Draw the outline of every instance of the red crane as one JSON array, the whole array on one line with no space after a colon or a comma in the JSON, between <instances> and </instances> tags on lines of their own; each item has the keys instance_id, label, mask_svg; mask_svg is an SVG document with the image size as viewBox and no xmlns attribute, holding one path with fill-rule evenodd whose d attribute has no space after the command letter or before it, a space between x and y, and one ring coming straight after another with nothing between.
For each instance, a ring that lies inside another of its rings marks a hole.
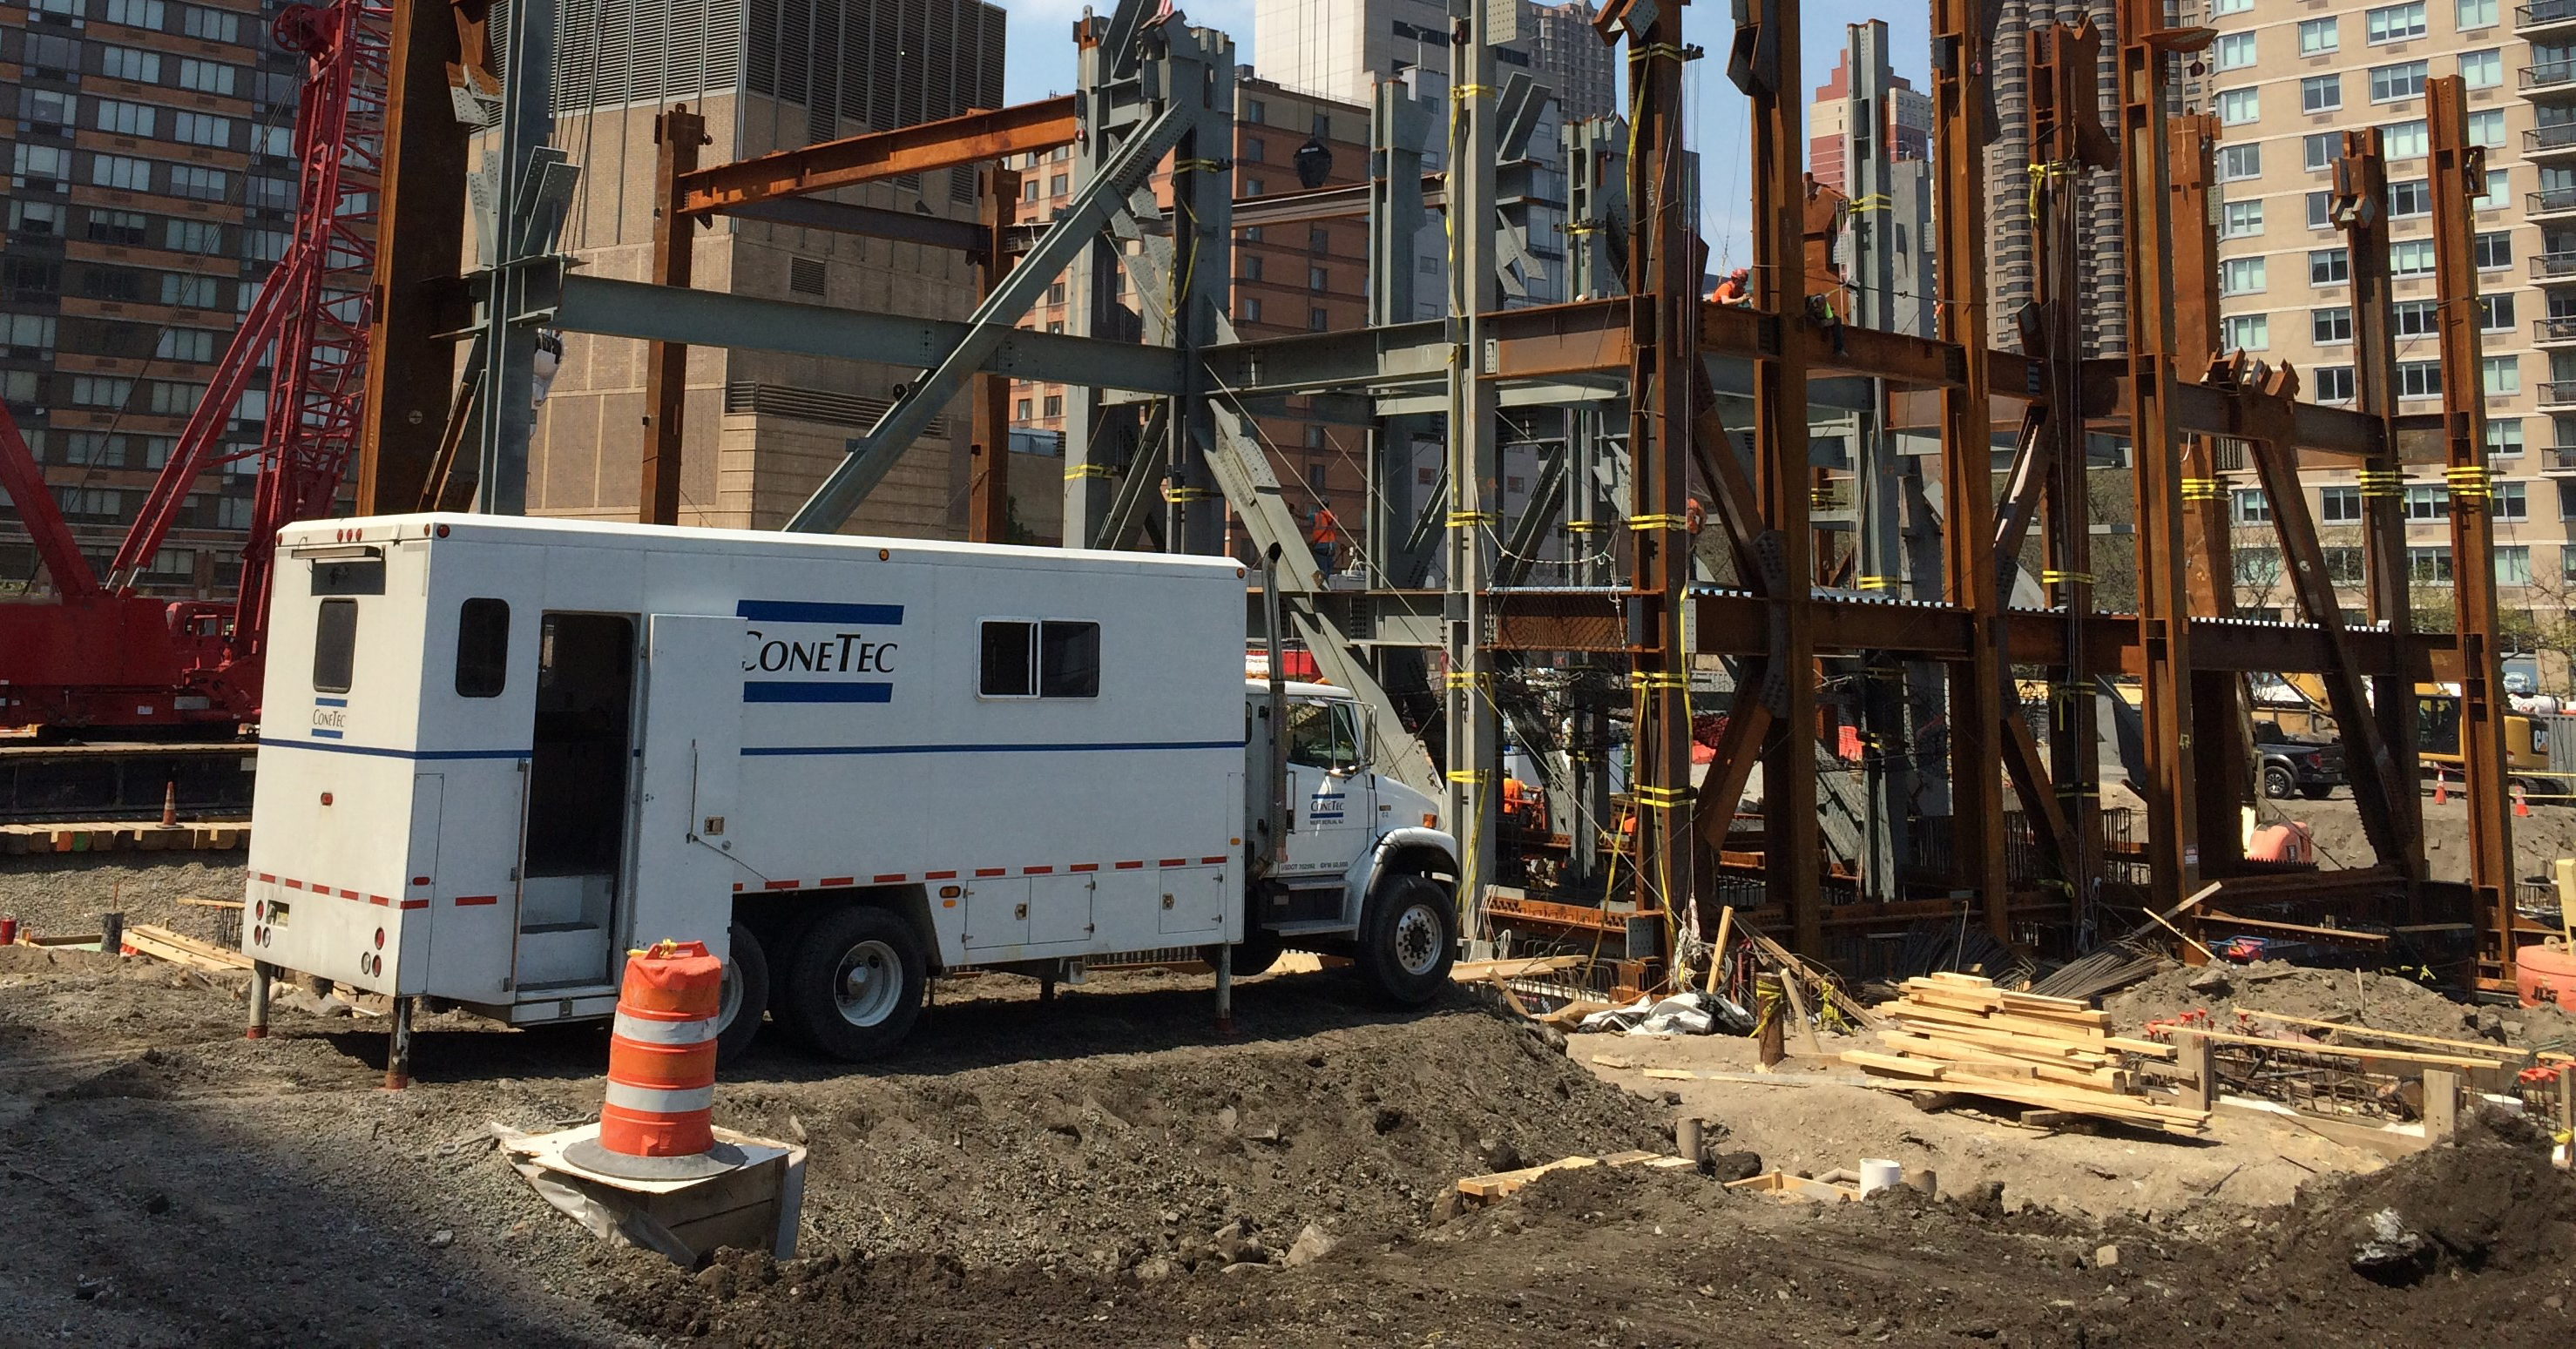
<instances>
[{"instance_id":1,"label":"red crane","mask_svg":"<svg viewBox=\"0 0 2576 1349\"><path fill-rule=\"evenodd\" d=\"M293 5L279 14L270 31L279 46L308 58L292 141L299 168L296 226L283 255L264 283L102 580L78 549L19 431L0 407L0 485L14 502L59 596L54 602L0 605L0 724L113 730L233 725L256 720L262 684L269 568L279 527L328 513L356 447L364 400L375 251L373 229L385 133L389 7L387 0L336 0L328 5ZM200 473L221 463L256 455L257 491L236 597L231 603L159 600L136 590ZM257 388L265 368L268 400L261 440L253 449L226 451L220 437L245 395Z\"/></svg>"}]
</instances>

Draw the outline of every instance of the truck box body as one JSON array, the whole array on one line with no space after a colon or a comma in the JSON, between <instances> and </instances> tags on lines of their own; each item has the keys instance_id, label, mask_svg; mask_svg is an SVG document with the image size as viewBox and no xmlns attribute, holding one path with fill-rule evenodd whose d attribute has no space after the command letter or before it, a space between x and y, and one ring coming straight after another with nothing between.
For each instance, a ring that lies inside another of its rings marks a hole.
<instances>
[{"instance_id":1,"label":"truck box body","mask_svg":"<svg viewBox=\"0 0 2576 1349\"><path fill-rule=\"evenodd\" d=\"M737 896L878 888L902 894L944 967L1240 941L1245 820L1244 573L1233 560L453 515L299 523L280 534L243 947L254 959L378 992L448 998L525 1021L600 1014L612 1003L623 950L668 937L723 946Z\"/></svg>"}]
</instances>

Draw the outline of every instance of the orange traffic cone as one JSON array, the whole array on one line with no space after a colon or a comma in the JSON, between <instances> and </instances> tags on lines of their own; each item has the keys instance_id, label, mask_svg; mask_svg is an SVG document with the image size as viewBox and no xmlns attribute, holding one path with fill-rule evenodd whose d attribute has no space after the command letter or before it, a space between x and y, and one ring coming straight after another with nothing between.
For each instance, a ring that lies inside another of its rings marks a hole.
<instances>
[{"instance_id":1,"label":"orange traffic cone","mask_svg":"<svg viewBox=\"0 0 2576 1349\"><path fill-rule=\"evenodd\" d=\"M701 943L665 941L648 950L629 952L611 1037L605 1100L597 1137L568 1146L564 1159L586 1170L628 1178L687 1179L716 1175L742 1162L740 1151L715 1142L710 1129L723 963Z\"/></svg>"},{"instance_id":2,"label":"orange traffic cone","mask_svg":"<svg viewBox=\"0 0 2576 1349\"><path fill-rule=\"evenodd\" d=\"M173 827L178 823L175 798L175 780L170 780L165 786L165 798L162 810L161 826L166 827Z\"/></svg>"},{"instance_id":3,"label":"orange traffic cone","mask_svg":"<svg viewBox=\"0 0 2576 1349\"><path fill-rule=\"evenodd\" d=\"M2436 788L2433 798L2435 805L2447 804L2448 798L2446 769L2442 766L2437 764L2436 773Z\"/></svg>"},{"instance_id":4,"label":"orange traffic cone","mask_svg":"<svg viewBox=\"0 0 2576 1349\"><path fill-rule=\"evenodd\" d=\"M2527 803L2525 789L2517 783L2512 789L2513 815L2518 818L2527 818L2531 814Z\"/></svg>"}]
</instances>

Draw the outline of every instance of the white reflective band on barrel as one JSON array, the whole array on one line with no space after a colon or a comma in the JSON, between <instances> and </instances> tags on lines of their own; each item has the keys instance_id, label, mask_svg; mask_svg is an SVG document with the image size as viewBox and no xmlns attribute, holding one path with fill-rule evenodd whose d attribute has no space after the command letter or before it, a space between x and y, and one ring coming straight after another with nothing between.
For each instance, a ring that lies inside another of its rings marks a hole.
<instances>
[{"instance_id":1,"label":"white reflective band on barrel","mask_svg":"<svg viewBox=\"0 0 2576 1349\"><path fill-rule=\"evenodd\" d=\"M714 1087L710 1085L691 1089L661 1089L624 1084L612 1080L606 1084L605 1105L640 1113L668 1115L711 1109Z\"/></svg>"},{"instance_id":2,"label":"white reflective band on barrel","mask_svg":"<svg viewBox=\"0 0 2576 1349\"><path fill-rule=\"evenodd\" d=\"M715 1018L703 1018L681 1021L664 1021L641 1018L621 1010L615 1014L613 1029L615 1035L638 1043L671 1046L693 1046L717 1039L717 1023Z\"/></svg>"}]
</instances>

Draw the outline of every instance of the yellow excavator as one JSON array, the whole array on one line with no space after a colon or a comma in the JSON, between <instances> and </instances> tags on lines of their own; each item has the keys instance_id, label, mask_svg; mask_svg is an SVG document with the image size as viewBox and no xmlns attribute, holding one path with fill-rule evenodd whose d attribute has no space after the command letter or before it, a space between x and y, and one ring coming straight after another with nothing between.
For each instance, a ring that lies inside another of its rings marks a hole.
<instances>
[{"instance_id":1,"label":"yellow excavator","mask_svg":"<svg viewBox=\"0 0 2576 1349\"><path fill-rule=\"evenodd\" d=\"M2274 722L2282 735L2309 740L2332 740L2338 735L2321 677L2311 673L2256 675L2252 681L2253 720ZM2507 714L2505 729L2505 769L2509 784L2521 786L2530 800L2576 797L2576 775L2552 767L2549 719L2516 712ZM2458 739L2462 700L2456 689L2442 684L2420 683L2415 686L2419 717L2418 758L2424 774L2445 773L2457 782L2465 772Z\"/></svg>"}]
</instances>

